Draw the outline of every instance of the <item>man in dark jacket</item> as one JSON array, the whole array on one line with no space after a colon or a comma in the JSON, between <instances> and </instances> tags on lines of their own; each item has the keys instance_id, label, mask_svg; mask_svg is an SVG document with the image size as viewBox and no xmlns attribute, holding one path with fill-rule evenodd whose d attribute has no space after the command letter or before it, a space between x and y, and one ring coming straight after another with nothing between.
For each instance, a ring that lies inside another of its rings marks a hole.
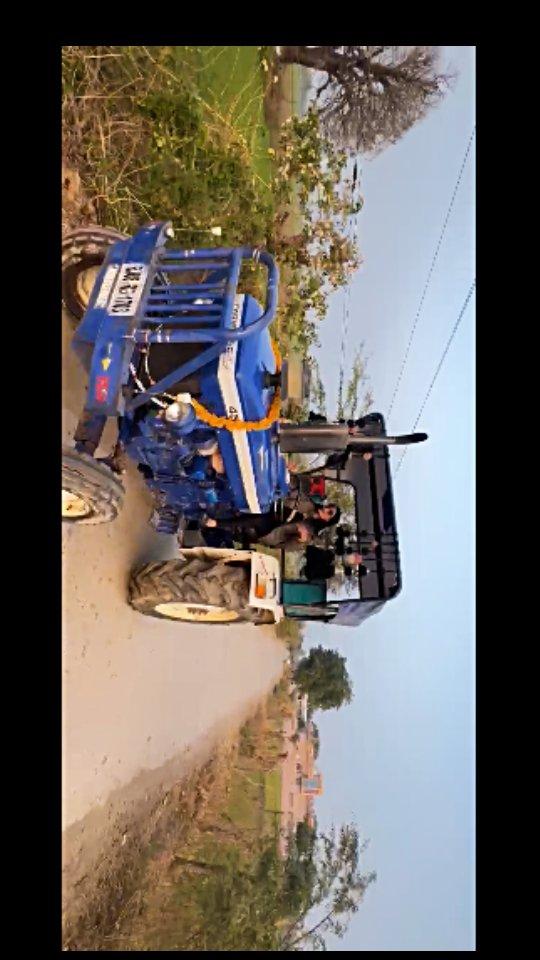
<instances>
[{"instance_id":1,"label":"man in dark jacket","mask_svg":"<svg viewBox=\"0 0 540 960\"><path fill-rule=\"evenodd\" d=\"M304 544L311 542L324 528L339 522L340 510L336 505L330 503L321 505L314 504L306 512L292 511L284 523L274 510L265 514L247 514L227 520L216 520L209 518L203 524L204 528L217 528L221 531L227 531L233 539L245 544L258 543L271 547L287 550L298 550L303 548Z\"/></svg>"},{"instance_id":2,"label":"man in dark jacket","mask_svg":"<svg viewBox=\"0 0 540 960\"><path fill-rule=\"evenodd\" d=\"M306 548L305 555L306 561L302 572L308 581L325 580L331 579L335 573L335 554L333 549L323 549L314 545L309 544Z\"/></svg>"}]
</instances>

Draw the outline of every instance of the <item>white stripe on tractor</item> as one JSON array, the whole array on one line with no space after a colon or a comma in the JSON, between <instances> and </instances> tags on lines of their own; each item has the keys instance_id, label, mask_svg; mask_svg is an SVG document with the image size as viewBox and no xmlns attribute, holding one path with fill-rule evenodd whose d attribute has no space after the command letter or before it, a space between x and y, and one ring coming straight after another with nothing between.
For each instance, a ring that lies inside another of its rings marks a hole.
<instances>
[{"instance_id":1,"label":"white stripe on tractor","mask_svg":"<svg viewBox=\"0 0 540 960\"><path fill-rule=\"evenodd\" d=\"M238 342L231 342L220 356L218 367L218 381L226 413L229 418L244 420L244 416L235 376L238 347ZM232 436L247 504L251 513L262 513L257 493L253 467L247 434L245 431L233 431ZM240 295L235 298L231 327L235 330L240 325L244 303L244 295Z\"/></svg>"}]
</instances>

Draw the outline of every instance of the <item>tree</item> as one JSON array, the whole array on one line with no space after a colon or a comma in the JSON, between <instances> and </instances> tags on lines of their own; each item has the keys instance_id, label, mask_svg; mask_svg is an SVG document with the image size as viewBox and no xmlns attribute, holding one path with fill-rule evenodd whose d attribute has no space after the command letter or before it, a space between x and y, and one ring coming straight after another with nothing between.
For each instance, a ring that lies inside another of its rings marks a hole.
<instances>
[{"instance_id":1,"label":"tree","mask_svg":"<svg viewBox=\"0 0 540 960\"><path fill-rule=\"evenodd\" d=\"M278 219L282 227L269 240L269 246L278 259L287 281L283 286L283 300L278 315L281 337L288 347L307 353L309 346L317 340L316 321L326 316L329 293L345 284L360 262L360 255L350 233L350 217L359 212L364 202L358 194L356 177L346 175L347 155L322 133L317 112L311 108L303 117L293 116L283 124L276 158L277 171L272 183L272 192L281 212ZM296 224L300 221L303 226L299 233L285 228L284 223Z\"/></svg>"},{"instance_id":2,"label":"tree","mask_svg":"<svg viewBox=\"0 0 540 960\"><path fill-rule=\"evenodd\" d=\"M369 380L367 372L367 359L364 355L364 344L362 343L355 353L349 378L346 386L344 388L344 370L341 370L338 391L338 402L337 419L354 419L367 413L373 404L373 393L366 387ZM361 397L361 388L365 389Z\"/></svg>"},{"instance_id":3,"label":"tree","mask_svg":"<svg viewBox=\"0 0 540 960\"><path fill-rule=\"evenodd\" d=\"M320 373L319 365L314 358L310 358L311 375L310 386L309 408L318 414L327 416L326 402L326 394Z\"/></svg>"},{"instance_id":4,"label":"tree","mask_svg":"<svg viewBox=\"0 0 540 960\"><path fill-rule=\"evenodd\" d=\"M316 828L309 825L307 821L302 821L297 824L295 832L289 836L284 874L284 903L289 917L298 917L309 907L313 897L313 893L317 875L316 852L317 835Z\"/></svg>"},{"instance_id":5,"label":"tree","mask_svg":"<svg viewBox=\"0 0 540 960\"><path fill-rule=\"evenodd\" d=\"M275 836L250 838L249 851L236 847L220 848L219 863L201 862L197 885L192 884L190 949L230 951L298 951L304 948L325 949L325 933L343 936L350 915L357 911L367 888L376 878L374 873L362 874L359 867L359 859L366 846L360 844L356 827L347 824L319 834L316 828L303 821L290 837L286 859L280 857Z\"/></svg>"},{"instance_id":6,"label":"tree","mask_svg":"<svg viewBox=\"0 0 540 960\"><path fill-rule=\"evenodd\" d=\"M316 93L321 121L328 135L347 149L368 154L375 153L396 142L442 98L452 80L451 75L439 71L439 48L431 46L382 46L283 46L280 51L280 60L285 63L297 63L325 76Z\"/></svg>"},{"instance_id":7,"label":"tree","mask_svg":"<svg viewBox=\"0 0 540 960\"><path fill-rule=\"evenodd\" d=\"M316 758L318 757L320 748L320 736L318 726L311 720L312 727L311 732L313 744L314 756Z\"/></svg>"},{"instance_id":8,"label":"tree","mask_svg":"<svg viewBox=\"0 0 540 960\"><path fill-rule=\"evenodd\" d=\"M310 650L309 655L301 660L296 669L294 675L295 681L302 692L308 695L312 708L326 710L339 707L344 703L349 703L352 698L352 684L345 666L346 660L335 651L328 650L319 646Z\"/></svg>"},{"instance_id":9,"label":"tree","mask_svg":"<svg viewBox=\"0 0 540 960\"><path fill-rule=\"evenodd\" d=\"M337 832L334 827L328 832L319 835L300 824L289 848L285 875L291 878L288 889L299 912L294 920L283 932L280 945L280 950L293 951L307 949L326 950L325 933L332 933L341 938L347 929L347 920L358 910L367 888L376 878L376 873L361 874L359 867L359 859L368 843L360 844L357 829L351 825L343 825Z\"/></svg>"}]
</instances>

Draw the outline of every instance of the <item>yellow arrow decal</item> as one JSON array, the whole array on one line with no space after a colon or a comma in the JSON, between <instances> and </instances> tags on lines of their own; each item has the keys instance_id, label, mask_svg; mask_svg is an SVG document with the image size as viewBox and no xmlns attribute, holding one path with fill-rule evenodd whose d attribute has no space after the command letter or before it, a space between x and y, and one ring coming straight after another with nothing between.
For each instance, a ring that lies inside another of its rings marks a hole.
<instances>
[{"instance_id":1,"label":"yellow arrow decal","mask_svg":"<svg viewBox=\"0 0 540 960\"><path fill-rule=\"evenodd\" d=\"M105 358L101 360L102 366L102 368L106 371L109 367L111 363L112 362L110 358Z\"/></svg>"}]
</instances>

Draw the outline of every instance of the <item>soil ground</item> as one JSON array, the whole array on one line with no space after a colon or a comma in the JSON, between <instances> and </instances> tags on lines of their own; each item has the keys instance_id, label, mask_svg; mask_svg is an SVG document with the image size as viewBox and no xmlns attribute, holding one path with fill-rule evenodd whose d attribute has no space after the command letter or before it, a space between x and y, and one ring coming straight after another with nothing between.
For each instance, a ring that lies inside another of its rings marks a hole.
<instances>
[{"instance_id":1,"label":"soil ground","mask_svg":"<svg viewBox=\"0 0 540 960\"><path fill-rule=\"evenodd\" d=\"M287 653L271 627L186 625L147 618L135 612L127 603L127 585L130 569L139 562L176 556L176 539L157 535L148 524L151 502L138 472L131 465L125 478L127 493L123 512L114 523L92 527L63 525L63 924L65 949L95 949L94 931L107 930L129 896L136 896L138 878L157 838L184 824L187 829L212 781L213 771L238 727L279 679ZM86 377L70 347L72 328L68 315L62 315L63 396L62 441L70 441L84 401ZM63 230L97 221L96 212L83 194L77 170L67 162L63 164ZM268 108L277 123L291 112L282 76ZM109 453L115 436L113 428L105 435L102 453Z\"/></svg>"},{"instance_id":2,"label":"soil ground","mask_svg":"<svg viewBox=\"0 0 540 960\"><path fill-rule=\"evenodd\" d=\"M94 526L63 525L63 888L65 924L72 925L84 906L94 902L101 890L109 899L119 851L147 836L153 813L170 789L209 758L215 747L248 716L281 676L287 649L275 637L273 628L249 625L205 627L149 618L134 611L127 603L127 586L130 569L139 562L176 556L176 538L157 535L148 524L152 504L137 469L129 469L126 478L127 496L122 514L114 523ZM71 327L68 317L63 315L63 441L69 441L82 408L86 378L70 348Z\"/></svg>"}]
</instances>

